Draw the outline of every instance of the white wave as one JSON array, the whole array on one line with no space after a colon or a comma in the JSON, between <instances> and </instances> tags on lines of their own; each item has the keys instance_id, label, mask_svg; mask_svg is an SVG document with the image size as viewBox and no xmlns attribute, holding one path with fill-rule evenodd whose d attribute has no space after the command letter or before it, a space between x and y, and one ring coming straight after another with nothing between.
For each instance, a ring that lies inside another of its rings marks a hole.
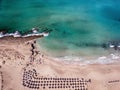
<instances>
[{"instance_id":1,"label":"white wave","mask_svg":"<svg viewBox=\"0 0 120 90\"><path fill-rule=\"evenodd\" d=\"M111 58L114 59L120 59L120 56L119 55L111 54Z\"/></svg>"},{"instance_id":2,"label":"white wave","mask_svg":"<svg viewBox=\"0 0 120 90\"><path fill-rule=\"evenodd\" d=\"M0 34L0 38L4 37L4 36Z\"/></svg>"},{"instance_id":3,"label":"white wave","mask_svg":"<svg viewBox=\"0 0 120 90\"><path fill-rule=\"evenodd\" d=\"M0 38L7 37L7 36L20 37L24 37L37 36L44 36L45 37L49 35L50 34L45 32L41 33L35 33L24 35L23 36L17 31L14 33L8 33L4 34L0 33Z\"/></svg>"},{"instance_id":4,"label":"white wave","mask_svg":"<svg viewBox=\"0 0 120 90\"><path fill-rule=\"evenodd\" d=\"M120 61L120 55L118 54L111 54L106 56L94 57L93 55L93 58L83 57L79 56L81 57L73 56L66 56L57 58L56 60L59 60L64 62L73 63L78 63L78 61L80 65L93 64L108 64L118 62Z\"/></svg>"}]
</instances>

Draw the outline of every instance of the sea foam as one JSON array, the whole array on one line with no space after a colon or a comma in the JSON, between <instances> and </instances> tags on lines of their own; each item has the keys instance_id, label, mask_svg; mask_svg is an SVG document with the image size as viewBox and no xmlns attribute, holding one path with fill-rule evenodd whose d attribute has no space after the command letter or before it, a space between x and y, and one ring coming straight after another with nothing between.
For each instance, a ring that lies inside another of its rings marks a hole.
<instances>
[{"instance_id":1,"label":"sea foam","mask_svg":"<svg viewBox=\"0 0 120 90\"><path fill-rule=\"evenodd\" d=\"M59 60L63 62L77 64L81 65L92 64L108 64L115 63L120 61L120 55L116 53L112 54L114 53L104 56L94 57L94 55L91 59L91 57L84 57L80 56L82 57L74 56L66 56L57 58L54 60Z\"/></svg>"}]
</instances>

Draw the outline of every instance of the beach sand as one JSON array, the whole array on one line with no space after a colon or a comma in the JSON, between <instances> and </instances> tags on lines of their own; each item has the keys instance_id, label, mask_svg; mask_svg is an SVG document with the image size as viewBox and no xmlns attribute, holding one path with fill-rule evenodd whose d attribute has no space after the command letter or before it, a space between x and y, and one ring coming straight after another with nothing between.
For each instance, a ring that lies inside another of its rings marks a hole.
<instances>
[{"instance_id":1,"label":"beach sand","mask_svg":"<svg viewBox=\"0 0 120 90\"><path fill-rule=\"evenodd\" d=\"M0 90L120 90L120 63L106 64L90 64L86 65L72 64L73 63L67 64L63 62L54 60L54 58L52 58L44 54L40 51L39 50L35 41L31 39L30 40L32 41L25 40L25 42L22 42L20 38L12 39L6 39L2 38L0 41Z\"/></svg>"}]
</instances>

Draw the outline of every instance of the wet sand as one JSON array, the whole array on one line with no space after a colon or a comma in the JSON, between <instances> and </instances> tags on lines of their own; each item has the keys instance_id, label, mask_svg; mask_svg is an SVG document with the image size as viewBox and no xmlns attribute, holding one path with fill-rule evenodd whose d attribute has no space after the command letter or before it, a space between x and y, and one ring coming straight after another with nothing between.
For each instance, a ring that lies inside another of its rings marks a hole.
<instances>
[{"instance_id":1,"label":"wet sand","mask_svg":"<svg viewBox=\"0 0 120 90\"><path fill-rule=\"evenodd\" d=\"M1 71L0 78L0 90L119 90L120 88L120 63L104 64L94 64L82 65L76 64L69 63L69 64L54 60L54 58L52 58L44 54L40 51L39 50L36 43L33 39L28 39L32 41L25 40L25 42L21 42L22 39L14 39L14 40L9 38L6 39L2 38L4 39L0 39L0 73Z\"/></svg>"}]
</instances>

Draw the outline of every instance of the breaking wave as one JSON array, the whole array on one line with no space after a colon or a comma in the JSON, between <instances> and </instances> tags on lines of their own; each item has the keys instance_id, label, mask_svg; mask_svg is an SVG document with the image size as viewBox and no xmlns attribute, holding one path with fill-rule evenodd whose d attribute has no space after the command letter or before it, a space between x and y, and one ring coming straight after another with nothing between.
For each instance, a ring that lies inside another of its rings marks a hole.
<instances>
[{"instance_id":1,"label":"breaking wave","mask_svg":"<svg viewBox=\"0 0 120 90\"><path fill-rule=\"evenodd\" d=\"M59 60L66 63L79 64L80 65L93 64L107 64L116 63L120 61L120 55L117 53L112 54L114 53L112 53L106 56L92 57L84 57L80 56L82 57L77 56L79 57L73 56L66 56L57 58L54 60L58 60L59 62Z\"/></svg>"}]
</instances>

